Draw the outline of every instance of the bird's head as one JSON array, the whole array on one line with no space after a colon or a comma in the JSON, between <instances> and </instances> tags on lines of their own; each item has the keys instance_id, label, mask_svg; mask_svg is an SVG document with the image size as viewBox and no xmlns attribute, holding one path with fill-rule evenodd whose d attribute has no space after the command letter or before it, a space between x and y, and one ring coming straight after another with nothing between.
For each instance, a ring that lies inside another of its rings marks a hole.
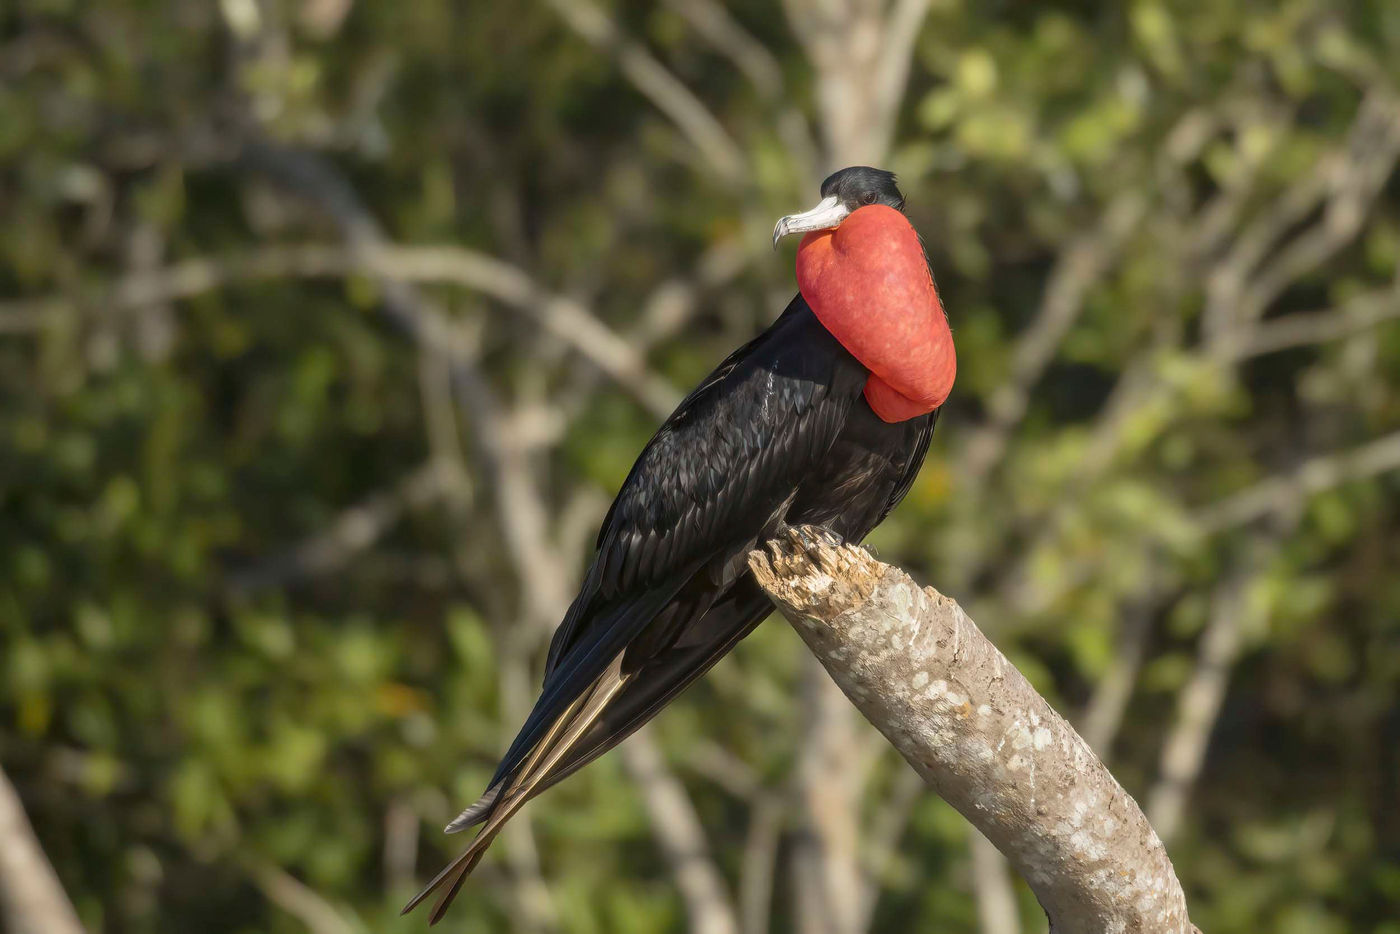
<instances>
[{"instance_id":1,"label":"bird's head","mask_svg":"<svg viewBox=\"0 0 1400 934\"><path fill-rule=\"evenodd\" d=\"M837 227L847 217L861 207L881 204L903 212L905 199L897 186L894 173L866 166L855 166L839 170L828 177L821 185L821 201L809 211L783 217L776 224L773 235L774 248L787 235Z\"/></svg>"}]
</instances>

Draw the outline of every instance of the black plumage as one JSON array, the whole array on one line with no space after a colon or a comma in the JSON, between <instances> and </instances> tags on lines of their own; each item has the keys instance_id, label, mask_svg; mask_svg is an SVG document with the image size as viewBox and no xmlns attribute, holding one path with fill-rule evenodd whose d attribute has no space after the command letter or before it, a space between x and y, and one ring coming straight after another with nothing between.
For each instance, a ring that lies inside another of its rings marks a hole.
<instances>
[{"instance_id":1,"label":"black plumage","mask_svg":"<svg viewBox=\"0 0 1400 934\"><path fill-rule=\"evenodd\" d=\"M404 908L410 911L432 892L443 889L431 919L442 914L501 826L525 801L615 746L714 664L769 613L772 607L747 570L747 553L789 525L820 525L849 542L860 542L906 494L924 459L938 411L893 425L880 420L862 396L868 372L821 324L800 294L770 328L724 360L681 404L644 448L601 526L596 556L551 643L541 697L501 762L484 796L449 826L449 832L486 824L469 848ZM863 169L839 173L823 185L823 195L859 206L877 198L900 208L904 201L889 174Z\"/></svg>"}]
</instances>

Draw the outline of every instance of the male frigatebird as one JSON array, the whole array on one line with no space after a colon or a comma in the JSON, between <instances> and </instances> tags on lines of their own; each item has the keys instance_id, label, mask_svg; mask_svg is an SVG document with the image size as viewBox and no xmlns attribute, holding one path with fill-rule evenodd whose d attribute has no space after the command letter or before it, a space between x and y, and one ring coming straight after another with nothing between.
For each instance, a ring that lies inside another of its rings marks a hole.
<instances>
[{"instance_id":1,"label":"male frigatebird","mask_svg":"<svg viewBox=\"0 0 1400 934\"><path fill-rule=\"evenodd\" d=\"M816 524L848 542L860 542L907 493L925 457L937 415L956 374L952 338L919 239L903 215L904 200L892 173L864 166L840 170L822 182L820 203L809 212L783 217L775 226L774 243L787 234L808 232L798 252L799 293L770 328L726 358L677 408L642 451L601 525L595 558L549 649L541 696L482 796L447 827L449 833L484 824L467 849L407 904L406 912L440 889L431 920L438 921L505 822L528 800L621 742L710 667L769 614L772 607L746 567L747 554L791 525Z\"/></svg>"}]
</instances>

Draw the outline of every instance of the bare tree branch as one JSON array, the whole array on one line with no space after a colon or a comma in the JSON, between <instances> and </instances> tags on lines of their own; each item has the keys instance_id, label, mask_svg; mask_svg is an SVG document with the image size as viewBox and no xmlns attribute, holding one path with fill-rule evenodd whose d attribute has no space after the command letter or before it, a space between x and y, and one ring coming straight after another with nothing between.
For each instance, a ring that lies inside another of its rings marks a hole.
<instances>
[{"instance_id":1,"label":"bare tree branch","mask_svg":"<svg viewBox=\"0 0 1400 934\"><path fill-rule=\"evenodd\" d=\"M803 669L803 739L795 779L796 792L802 804L802 846L795 848L792 865L798 930L826 934L856 934L861 923L864 887L858 859L859 833L858 816L862 771L854 749L858 746L858 725L847 704L816 664Z\"/></svg>"},{"instance_id":2,"label":"bare tree branch","mask_svg":"<svg viewBox=\"0 0 1400 934\"><path fill-rule=\"evenodd\" d=\"M922 25L931 5L931 0L891 0L885 19L881 52L875 74L875 98L882 110L881 118L887 134L886 147L892 144L898 109L904 98L913 54Z\"/></svg>"},{"instance_id":3,"label":"bare tree branch","mask_svg":"<svg viewBox=\"0 0 1400 934\"><path fill-rule=\"evenodd\" d=\"M1206 273L1205 341L1195 352L1231 363L1287 346L1339 336L1393 317L1381 293L1373 304L1359 299L1336 316L1292 317L1264 323L1259 316L1286 286L1354 238L1371 206L1373 192L1389 175L1400 152L1394 98L1379 89L1368 94L1357 112L1346 144L1297 181L1225 243L1243 202L1223 211L1217 204L1193 216L1188 227L1203 233L1191 239L1183 262L1202 261L1207 254L1223 256ZM1032 556L1062 527L1080 492L1102 475L1117 454L1134 415L1161 401L1165 387L1154 369L1156 351L1180 346L1184 338L1175 315L1163 315L1161 330L1151 345L1125 367L1093 427L1088 447L1072 485L1044 515L1037 516L1030 546L1020 548L1022 555ZM1028 584L1027 560L1014 562L999 576L1018 610L1031 613L1043 608L1054 596ZM1189 117L1181 122L1163 165L1190 157L1210 135L1210 127ZM1278 243L1321 206L1322 218L1289 241ZM1248 174L1221 197L1241 199L1253 176ZM1244 113L1247 122L1261 119L1261 109L1255 105ZM1280 265L1277 257L1302 242L1292 259ZM1072 576L1063 577L1057 592L1062 592ZM1264 113L1263 118L1278 120L1280 115Z\"/></svg>"},{"instance_id":4,"label":"bare tree branch","mask_svg":"<svg viewBox=\"0 0 1400 934\"><path fill-rule=\"evenodd\" d=\"M923 777L1002 851L1031 886L1058 934L1099 934L1105 930L1191 933L1184 896L1163 846L1138 807L1089 748L977 628L956 603L857 548L831 543L820 529L803 529L749 558L758 580L843 690Z\"/></svg>"},{"instance_id":5,"label":"bare tree branch","mask_svg":"<svg viewBox=\"0 0 1400 934\"><path fill-rule=\"evenodd\" d=\"M457 285L485 294L532 316L550 333L576 350L657 414L669 414L681 397L669 383L649 371L633 347L576 300L541 289L522 269L469 249L452 246L398 246L380 243L360 247L315 244L263 247L224 257L186 260L161 269L131 274L114 282L101 300L105 308L130 309L197 296L235 283L288 277L309 278L367 275L398 283L441 283ZM44 310L64 305L58 296L12 303L4 319L19 323L37 320ZM413 327L429 328L439 344L449 329L439 315L418 319Z\"/></svg>"},{"instance_id":6,"label":"bare tree branch","mask_svg":"<svg viewBox=\"0 0 1400 934\"><path fill-rule=\"evenodd\" d=\"M741 25L718 0L668 0L668 4L679 13L712 48L729 58L747 79L758 95L774 112L774 123L796 170L793 174L807 182L816 182L809 176L815 173L818 162L816 144L808 121L786 91L781 67L775 55Z\"/></svg>"},{"instance_id":7,"label":"bare tree branch","mask_svg":"<svg viewBox=\"0 0 1400 934\"><path fill-rule=\"evenodd\" d=\"M764 795L754 799L750 807L749 826L742 855L738 898L742 934L766 934L770 927L772 896L784 810L783 802L770 795Z\"/></svg>"},{"instance_id":8,"label":"bare tree branch","mask_svg":"<svg viewBox=\"0 0 1400 934\"><path fill-rule=\"evenodd\" d=\"M1377 194L1390 177L1400 156L1400 102L1389 94L1376 91L1363 100L1345 151L1323 175L1330 194L1321 219L1278 249L1243 291L1235 317L1255 321L1292 283L1331 257L1358 234L1375 203Z\"/></svg>"},{"instance_id":9,"label":"bare tree branch","mask_svg":"<svg viewBox=\"0 0 1400 934\"><path fill-rule=\"evenodd\" d=\"M1118 646L1112 661L1090 697L1079 730L1086 742L1105 760L1110 759L1111 748L1123 721L1147 648L1152 629L1151 624L1156 604L1152 590L1148 587L1147 594L1134 601L1124 614L1125 619L1118 634Z\"/></svg>"},{"instance_id":10,"label":"bare tree branch","mask_svg":"<svg viewBox=\"0 0 1400 934\"><path fill-rule=\"evenodd\" d=\"M532 460L511 433L494 389L473 369L457 373L456 383L463 411L468 412L477 428L478 455L489 478L496 515L508 555L517 573L526 616L532 629L546 632L561 619L570 602L569 575L549 534L549 507L539 486Z\"/></svg>"},{"instance_id":11,"label":"bare tree branch","mask_svg":"<svg viewBox=\"0 0 1400 934\"><path fill-rule=\"evenodd\" d=\"M442 310L412 287L413 276L394 276L395 262L380 265L373 257L388 257L395 251L355 192L332 166L309 154L253 144L244 155L251 165L300 193L312 196L337 222L353 251L349 261L378 275L387 313L423 347L446 353L453 387L476 427L477 454L483 462L507 554L516 571L525 617L537 632L551 627L562 617L570 602L568 567L561 550L549 537L549 506L515 420L506 414L494 390L475 366L474 347L462 338L462 330ZM498 298L537 305L542 301L528 277L504 263L477 255L464 264L440 253L423 255L408 263L422 271L451 268ZM718 899L731 921L735 915L722 888L695 883L702 873L720 879L718 867L697 865L709 859L702 849L688 855L683 878L678 869L677 885L692 917L712 917ZM648 774L665 782L667 825L651 822L662 849L670 851L681 823L686 823L704 840L693 806L658 756ZM585 310L566 299L548 300L555 321L566 329L602 327ZM525 852L525 886L539 885ZM662 414L669 414L677 395L656 406ZM736 922L715 934L738 934ZM336 260L325 253L313 261ZM547 325L552 315L545 311L541 320ZM546 926L549 919L543 915L536 920ZM723 263L715 274L723 276Z\"/></svg>"},{"instance_id":12,"label":"bare tree branch","mask_svg":"<svg viewBox=\"0 0 1400 934\"><path fill-rule=\"evenodd\" d=\"M784 7L789 21L803 45L815 71L817 100L829 169L854 164L880 164L889 153L916 39L929 5L928 0L896 0L888 11L880 0L785 0Z\"/></svg>"},{"instance_id":13,"label":"bare tree branch","mask_svg":"<svg viewBox=\"0 0 1400 934\"><path fill-rule=\"evenodd\" d=\"M272 864L259 862L248 865L249 875L268 900L303 923L311 934L364 934L366 927L350 917L320 894L290 874Z\"/></svg>"},{"instance_id":14,"label":"bare tree branch","mask_svg":"<svg viewBox=\"0 0 1400 934\"><path fill-rule=\"evenodd\" d=\"M20 300L0 303L0 335L13 334L29 334L42 330L46 323L52 321L54 315L63 313L69 304L58 299L43 301Z\"/></svg>"},{"instance_id":15,"label":"bare tree branch","mask_svg":"<svg viewBox=\"0 0 1400 934\"><path fill-rule=\"evenodd\" d=\"M429 467L458 480L464 473L458 458L455 415L451 410L451 394L460 395L477 423L478 453L486 465L507 551L519 567L538 567L543 577L536 581L520 575L524 612L535 631L553 623L568 599L560 557L547 536L547 506L533 483L533 474L518 424L503 415L492 390L477 369L476 342L438 306L388 268L376 270L387 316L411 335L422 352L421 367L430 441L437 451ZM283 185L310 196L338 223L356 261L392 246L351 185L329 164L310 154L255 143L245 148L245 160ZM533 931L549 931L555 926L552 905L541 875L528 822L520 822L505 836L517 883L512 888L523 922ZM489 259L481 273L532 306L551 303L569 319L567 304L544 299L524 274ZM510 301L498 288L496 297ZM550 313L543 312L546 327ZM524 670L523 660L514 669Z\"/></svg>"},{"instance_id":16,"label":"bare tree branch","mask_svg":"<svg viewBox=\"0 0 1400 934\"><path fill-rule=\"evenodd\" d=\"M961 474L976 485L1003 455L1012 430L1023 420L1030 400L1030 392L1052 361L1067 334L1082 313L1089 290L1103 277L1147 209L1147 199L1134 191L1120 196L1108 207L1098 228L1072 241L1060 255L1047 284L1036 318L1016 342L1008 377L988 401L989 421L969 440Z\"/></svg>"},{"instance_id":17,"label":"bare tree branch","mask_svg":"<svg viewBox=\"0 0 1400 934\"><path fill-rule=\"evenodd\" d=\"M447 494L462 477L446 463L435 460L404 477L393 489L378 492L339 514L326 528L300 543L255 565L230 574L227 583L230 593L241 595L282 586L294 579L324 574L340 568L355 555L368 549L409 510L421 508Z\"/></svg>"},{"instance_id":18,"label":"bare tree branch","mask_svg":"<svg viewBox=\"0 0 1400 934\"><path fill-rule=\"evenodd\" d=\"M710 46L730 59L762 98L769 101L781 101L784 83L781 65L769 49L760 42L739 23L725 6L717 0L666 0L667 5L683 17Z\"/></svg>"},{"instance_id":19,"label":"bare tree branch","mask_svg":"<svg viewBox=\"0 0 1400 934\"><path fill-rule=\"evenodd\" d=\"M416 870L421 824L419 816L407 799L401 797L391 799L386 809L383 823L384 847L382 866L388 891L395 894L411 888Z\"/></svg>"},{"instance_id":20,"label":"bare tree branch","mask_svg":"<svg viewBox=\"0 0 1400 934\"><path fill-rule=\"evenodd\" d=\"M742 151L710 110L670 71L638 43L625 36L603 11L588 0L549 0L550 4L573 30L591 44L613 57L628 80L679 128L701 154L712 170L729 183L744 183L746 161Z\"/></svg>"},{"instance_id":21,"label":"bare tree branch","mask_svg":"<svg viewBox=\"0 0 1400 934\"><path fill-rule=\"evenodd\" d=\"M397 248L369 252L368 269L406 281L432 281L456 284L482 292L533 315L551 334L578 349L585 357L633 393L656 414L668 416L681 397L667 382L649 372L631 344L608 328L595 314L575 300L543 290L523 270L493 258L461 247Z\"/></svg>"},{"instance_id":22,"label":"bare tree branch","mask_svg":"<svg viewBox=\"0 0 1400 934\"><path fill-rule=\"evenodd\" d=\"M740 927L723 879L709 853L704 833L683 786L664 765L663 757L652 741L647 728L642 728L621 747L625 764L640 790L656 836L684 898L691 934L739 934Z\"/></svg>"},{"instance_id":23,"label":"bare tree branch","mask_svg":"<svg viewBox=\"0 0 1400 934\"><path fill-rule=\"evenodd\" d=\"M1394 432L1346 451L1317 456L1305 462L1290 475L1271 477L1200 511L1195 517L1200 528L1207 534L1217 533L1267 516L1299 509L1309 497L1344 484L1400 469L1400 432Z\"/></svg>"},{"instance_id":24,"label":"bare tree branch","mask_svg":"<svg viewBox=\"0 0 1400 934\"><path fill-rule=\"evenodd\" d=\"M1377 476L1400 469L1400 432L1394 432L1350 449L1313 457L1291 472L1272 475L1237 493L1190 512L1186 517L1194 534L1201 537L1217 535L1256 521L1272 517L1287 517L1303 508L1311 497L1344 484ZM1012 605L1020 612L1030 614L1041 612L1073 586L1084 581L1088 573L1072 568L1059 574L1053 584L1036 586L1030 584L1030 561L1040 543L1034 542L1021 550L1025 557L1008 572L1004 586L1010 593ZM1047 523L1058 521L1056 512Z\"/></svg>"},{"instance_id":25,"label":"bare tree branch","mask_svg":"<svg viewBox=\"0 0 1400 934\"><path fill-rule=\"evenodd\" d=\"M1244 596L1249 575L1235 574L1218 585L1212 597L1208 622L1199 644L1197 661L1190 678L1178 695L1177 717L1163 745L1159 777L1146 798L1147 813L1164 840L1172 839L1182 823L1188 798L1203 765L1207 746L1227 690L1231 671L1239 654L1241 638L1241 617L1245 613Z\"/></svg>"},{"instance_id":26,"label":"bare tree branch","mask_svg":"<svg viewBox=\"0 0 1400 934\"><path fill-rule=\"evenodd\" d=\"M4 930L12 934L83 934L83 928L52 866L47 859L24 811L19 795L4 772L0 769L0 919Z\"/></svg>"},{"instance_id":27,"label":"bare tree branch","mask_svg":"<svg viewBox=\"0 0 1400 934\"><path fill-rule=\"evenodd\" d=\"M526 448L490 385L477 370L471 353L450 351L460 345L459 329L437 308L406 285L408 268L393 262L381 266L373 257L387 257L394 251L343 179L318 160L269 150L260 151L283 180L302 179L340 221L355 250L350 259L381 274L391 315L402 322L422 346L448 348L454 386L475 426L478 453L488 474L497 518L508 556L516 570L526 617L537 632L552 627L562 616L570 603L569 574L561 552L549 536L549 508ZM454 270L497 297L536 306L540 301L532 282L515 268L483 256L453 256L435 251L408 262L420 272ZM703 839L692 804L658 758L648 763L653 795L664 794L665 808L653 814L652 828L664 850L672 852L680 828L687 826ZM731 921L728 929L715 929L712 934L737 934L737 924L722 887L704 885L705 874L718 881L718 868L701 866L709 857L701 850L690 853L684 866L676 863L678 886L692 917L712 919L718 901ZM573 328L601 329L596 319L568 299L549 300L541 322L565 322L560 337ZM673 394L656 408L667 415L678 397ZM632 350L619 339L616 347Z\"/></svg>"},{"instance_id":28,"label":"bare tree branch","mask_svg":"<svg viewBox=\"0 0 1400 934\"><path fill-rule=\"evenodd\" d=\"M1364 292L1350 298L1333 310L1293 313L1258 323L1244 340L1229 342L1238 360L1288 349L1322 343L1347 337L1383 323L1400 318L1400 279L1398 284Z\"/></svg>"},{"instance_id":29,"label":"bare tree branch","mask_svg":"<svg viewBox=\"0 0 1400 934\"><path fill-rule=\"evenodd\" d=\"M896 852L916 805L927 789L918 773L910 769L901 769L895 777L893 786L869 822L863 849L866 854L866 882L863 893L861 930L870 930L884 877L895 860Z\"/></svg>"},{"instance_id":30,"label":"bare tree branch","mask_svg":"<svg viewBox=\"0 0 1400 934\"><path fill-rule=\"evenodd\" d=\"M1400 155L1400 103L1386 90L1374 89L1362 100L1343 148L1326 156L1315 170L1302 176L1244 229L1206 277L1206 305L1203 316L1207 345L1229 344L1248 336L1249 330L1267 308L1288 286L1353 240L1372 208L1375 194L1388 179ZM1322 217L1285 242L1280 241L1321 204Z\"/></svg>"},{"instance_id":31,"label":"bare tree branch","mask_svg":"<svg viewBox=\"0 0 1400 934\"><path fill-rule=\"evenodd\" d=\"M925 0L783 0L784 11L813 68L815 95L826 170L857 164L882 165L888 160L916 42L930 3ZM803 831L794 843L792 858L799 929L804 934L854 934L866 926L878 892L860 870L858 812L865 775L850 750L858 734L853 714L810 659L803 677L809 715L804 725L803 752L795 789L802 806Z\"/></svg>"},{"instance_id":32,"label":"bare tree branch","mask_svg":"<svg viewBox=\"0 0 1400 934\"><path fill-rule=\"evenodd\" d=\"M522 626L515 620L497 617L494 627L498 688L503 732L501 738L503 748L512 741L517 724L524 722L533 704L536 685L530 662L532 649L555 620L552 615L559 607L521 597L529 625ZM521 931L542 934L559 930L558 910L542 871L532 816L527 812L509 823L501 836L514 882L513 895ZM522 593L535 585L533 579L518 575L518 585ZM563 600L566 595L560 586L546 592L550 600ZM536 543L535 548L546 556L558 557L558 551ZM480 454L485 459L499 458L499 453L487 446ZM492 465L489 470L500 470L500 465ZM472 413L478 419L481 413Z\"/></svg>"},{"instance_id":33,"label":"bare tree branch","mask_svg":"<svg viewBox=\"0 0 1400 934\"><path fill-rule=\"evenodd\" d=\"M973 889L977 897L978 916L981 934L1019 934L1021 928L1019 911L1013 886L1007 870L1006 861L996 846L974 827L969 826Z\"/></svg>"},{"instance_id":34,"label":"bare tree branch","mask_svg":"<svg viewBox=\"0 0 1400 934\"><path fill-rule=\"evenodd\" d=\"M551 628L567 611L569 569L559 548L549 540L546 500L520 444L512 438L492 389L473 372L458 375L458 388L478 430L479 450L492 481L497 515L512 563L516 569L527 614L537 632ZM683 788L666 767L663 759L642 735L624 745L624 760L641 787L653 832L670 863L688 913L698 934L738 934L738 923L720 873L709 856L702 827ZM528 846L530 841L523 838L517 843Z\"/></svg>"}]
</instances>

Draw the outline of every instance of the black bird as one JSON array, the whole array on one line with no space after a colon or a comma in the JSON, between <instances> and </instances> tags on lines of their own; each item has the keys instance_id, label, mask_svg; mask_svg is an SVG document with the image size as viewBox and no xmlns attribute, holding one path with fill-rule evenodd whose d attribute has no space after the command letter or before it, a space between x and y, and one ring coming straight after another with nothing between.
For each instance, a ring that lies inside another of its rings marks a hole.
<instances>
[{"instance_id":1,"label":"black bird","mask_svg":"<svg viewBox=\"0 0 1400 934\"><path fill-rule=\"evenodd\" d=\"M430 920L438 921L505 822L529 799L620 743L708 669L769 614L772 606L747 569L747 553L792 525L820 525L847 542L858 543L905 497L925 457L939 409L891 423L878 416L863 394L872 372L826 329L801 293L768 329L725 359L677 408L642 451L601 525L595 558L550 645L541 696L482 796L447 827L449 833L484 824L468 848L407 904L405 913L441 889ZM902 213L905 201L891 172L854 166L825 179L817 208L779 220L773 242L785 234L834 228L863 206L882 205ZM910 365L950 367L953 346L946 340L947 360L914 360ZM940 328L947 326L929 280Z\"/></svg>"}]
</instances>

